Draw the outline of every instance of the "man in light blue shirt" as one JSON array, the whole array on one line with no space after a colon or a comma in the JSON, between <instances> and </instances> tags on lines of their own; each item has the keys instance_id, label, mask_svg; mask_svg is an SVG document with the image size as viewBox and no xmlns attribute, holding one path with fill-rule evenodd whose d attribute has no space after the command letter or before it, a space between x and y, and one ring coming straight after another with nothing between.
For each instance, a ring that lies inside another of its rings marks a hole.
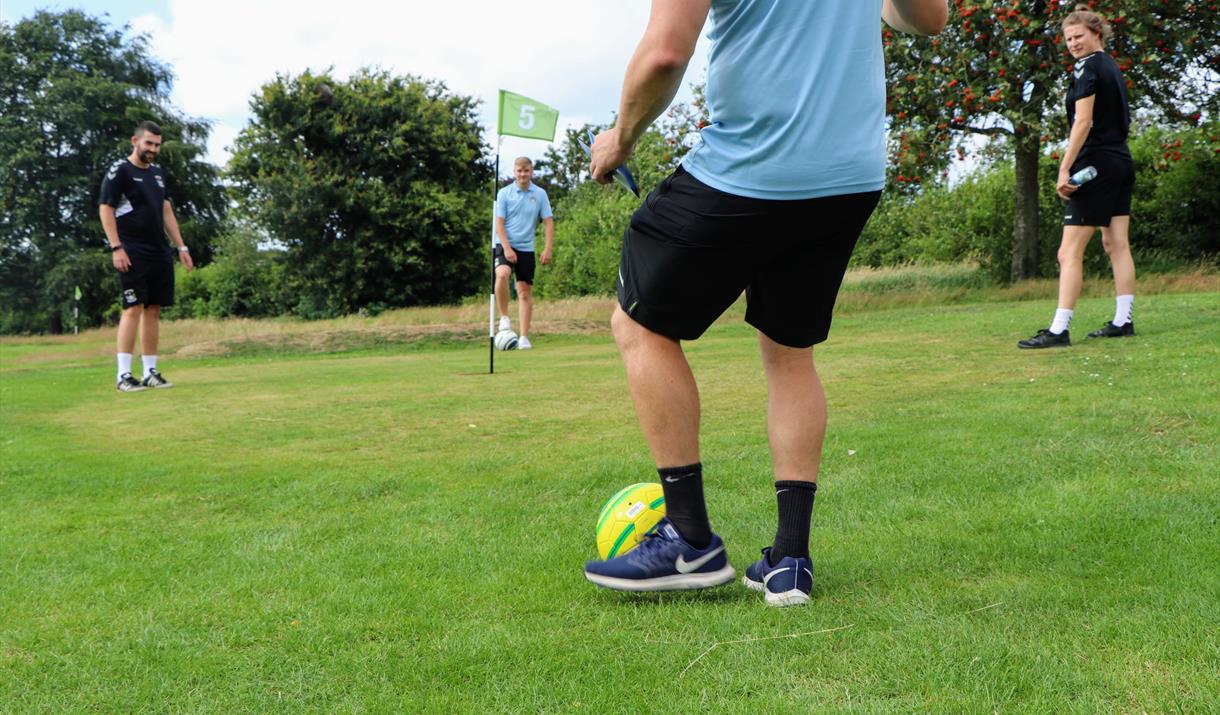
<instances>
[{"instance_id":1,"label":"man in light blue shirt","mask_svg":"<svg viewBox=\"0 0 1220 715\"><path fill-rule=\"evenodd\" d=\"M615 127L598 135L592 149L590 175L604 184L627 159L639 137L672 100L709 13L712 19L707 94L711 122L680 167L648 196L625 230L612 328L626 366L631 393L664 490L666 517L641 545L619 558L585 564L585 577L601 587L633 591L706 588L729 582L735 575L720 537L711 532L704 501L698 435L700 419L699 393L679 341L696 339L744 291L747 297L746 321L757 329L768 386L768 427L779 516L774 541L746 571L744 585L764 593L768 606L793 606L809 601L814 575L807 542L826 421L826 401L812 358L812 345L827 339L833 305L856 240L879 198L885 171L884 72L880 20L901 31L935 35L948 22L947 0L653 0L649 24L628 66Z\"/></svg>"},{"instance_id":2,"label":"man in light blue shirt","mask_svg":"<svg viewBox=\"0 0 1220 715\"><path fill-rule=\"evenodd\" d=\"M500 317L498 330L508 330L512 326L508 316L510 275L515 273L519 305L519 334L518 349L530 349L532 345L528 337L532 315L532 287L535 271L535 236L538 220L544 221L545 245L540 261L545 266L551 261L554 233L553 215L546 192L532 183L533 169L532 161L527 157L518 157L514 163L514 182L498 191L495 206L495 226L492 239L496 282L495 287L496 302Z\"/></svg>"}]
</instances>

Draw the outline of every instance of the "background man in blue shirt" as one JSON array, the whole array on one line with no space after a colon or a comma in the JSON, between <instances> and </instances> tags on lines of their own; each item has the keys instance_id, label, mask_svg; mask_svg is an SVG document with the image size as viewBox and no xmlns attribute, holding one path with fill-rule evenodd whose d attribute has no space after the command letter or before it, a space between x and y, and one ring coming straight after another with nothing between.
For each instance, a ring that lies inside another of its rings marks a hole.
<instances>
[{"instance_id":1,"label":"background man in blue shirt","mask_svg":"<svg viewBox=\"0 0 1220 715\"><path fill-rule=\"evenodd\" d=\"M532 183L533 165L529 157L518 157L514 163L514 182L498 191L495 206L495 229L493 239L496 302L500 317L498 329L505 330L512 327L508 316L509 292L509 276L515 272L519 306L519 336L518 349L530 349L532 345L528 337L532 315L532 286L535 270L535 235L538 219L544 220L545 246L541 256L541 263L546 266L551 261L554 233L553 214L545 191Z\"/></svg>"},{"instance_id":2,"label":"background man in blue shirt","mask_svg":"<svg viewBox=\"0 0 1220 715\"><path fill-rule=\"evenodd\" d=\"M796 605L808 601L813 577L807 539L826 423L826 400L812 360L812 345L826 339L835 298L854 245L880 195L885 172L884 73L880 20L902 31L937 34L948 20L947 0L654 0L646 31L628 65L615 126L598 136L592 149L591 176L604 183L629 156L638 138L672 100L710 10L712 19L707 95L711 123L680 167L648 196L625 231L617 288L619 303L611 323L626 366L633 401L664 488L667 516L639 547L619 558L585 564L586 578L602 587L647 591L712 587L735 578L721 539L711 531L704 503L698 437L700 414L698 390L679 341L695 339L745 290L748 302L746 320L757 329L768 386L768 424L779 516L775 540L746 571L745 586L764 592L767 605Z\"/></svg>"}]
</instances>

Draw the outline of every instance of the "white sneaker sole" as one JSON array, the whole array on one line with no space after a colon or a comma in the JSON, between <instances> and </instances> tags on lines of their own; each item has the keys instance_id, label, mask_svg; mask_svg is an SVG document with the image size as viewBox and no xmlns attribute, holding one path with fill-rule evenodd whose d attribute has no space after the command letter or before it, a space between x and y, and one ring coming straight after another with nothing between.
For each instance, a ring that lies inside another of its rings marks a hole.
<instances>
[{"instance_id":1,"label":"white sneaker sole","mask_svg":"<svg viewBox=\"0 0 1220 715\"><path fill-rule=\"evenodd\" d=\"M742 582L744 586L752 590L765 593L765 601L768 606L779 607L784 607L804 604L810 600L810 595L803 592L798 589L794 589L783 593L777 594L766 592L765 585L761 582L750 580L748 576L743 576Z\"/></svg>"},{"instance_id":2,"label":"white sneaker sole","mask_svg":"<svg viewBox=\"0 0 1220 715\"><path fill-rule=\"evenodd\" d=\"M789 591L781 593L775 593L767 592L765 596L766 605L774 607L784 607L802 605L810 600L810 595L798 589L794 589Z\"/></svg>"},{"instance_id":3,"label":"white sneaker sole","mask_svg":"<svg viewBox=\"0 0 1220 715\"><path fill-rule=\"evenodd\" d=\"M585 572L586 578L596 585L615 590L626 591L665 591L698 589L714 587L730 582L735 579L735 571L731 565L727 565L721 569L713 572L693 574L676 574L649 579L626 579Z\"/></svg>"}]
</instances>

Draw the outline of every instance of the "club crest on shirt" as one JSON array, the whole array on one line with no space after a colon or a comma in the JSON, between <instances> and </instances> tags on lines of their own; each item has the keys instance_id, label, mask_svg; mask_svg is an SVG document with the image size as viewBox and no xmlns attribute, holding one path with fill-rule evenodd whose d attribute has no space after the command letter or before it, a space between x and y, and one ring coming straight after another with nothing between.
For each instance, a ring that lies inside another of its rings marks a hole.
<instances>
[{"instance_id":1,"label":"club crest on shirt","mask_svg":"<svg viewBox=\"0 0 1220 715\"><path fill-rule=\"evenodd\" d=\"M163 179L163 177L159 174L154 175L157 185L164 190L165 186Z\"/></svg>"}]
</instances>

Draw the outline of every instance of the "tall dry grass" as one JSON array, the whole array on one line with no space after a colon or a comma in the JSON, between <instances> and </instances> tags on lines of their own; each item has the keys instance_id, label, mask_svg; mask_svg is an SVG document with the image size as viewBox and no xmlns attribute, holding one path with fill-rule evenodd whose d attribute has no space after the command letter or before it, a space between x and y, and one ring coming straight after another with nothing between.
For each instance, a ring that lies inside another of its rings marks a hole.
<instances>
[{"instance_id":1,"label":"tall dry grass","mask_svg":"<svg viewBox=\"0 0 1220 715\"><path fill-rule=\"evenodd\" d=\"M403 344L429 339L478 342L487 338L488 303L474 300L463 304L390 310L372 317L354 315L330 320L306 321L293 318L259 319L194 319L162 322L159 353L180 358L222 356L261 348L293 352L330 352L382 345ZM852 269L845 278L836 311L850 313L908 306L1005 301L1054 301L1057 291L1056 279L1032 280L1006 286L989 285L976 265L968 264ZM78 335L0 337L0 369L29 367L52 363L108 362L113 357L116 328L112 326L85 331ZM540 335L607 333L615 299L607 295L536 302L533 334ZM1138 295L1203 292L1220 292L1220 270L1203 264L1191 270L1138 276ZM1083 297L1092 298L1112 295L1112 282L1104 278L1089 278L1084 282ZM720 322L741 320L745 309L744 296L727 311ZM512 317L516 324L516 304L512 305Z\"/></svg>"}]
</instances>

